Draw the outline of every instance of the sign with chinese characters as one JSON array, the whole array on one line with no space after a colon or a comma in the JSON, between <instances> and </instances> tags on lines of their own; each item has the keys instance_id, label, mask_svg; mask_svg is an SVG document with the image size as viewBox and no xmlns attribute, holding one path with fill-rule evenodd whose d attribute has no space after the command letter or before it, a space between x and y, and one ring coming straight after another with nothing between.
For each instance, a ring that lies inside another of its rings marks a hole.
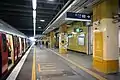
<instances>
[{"instance_id":1,"label":"sign with chinese characters","mask_svg":"<svg viewBox=\"0 0 120 80\"><path fill-rule=\"evenodd\" d=\"M91 15L90 14L80 13L67 12L66 15L65 21L66 20L70 20L83 21L91 21Z\"/></svg>"}]
</instances>

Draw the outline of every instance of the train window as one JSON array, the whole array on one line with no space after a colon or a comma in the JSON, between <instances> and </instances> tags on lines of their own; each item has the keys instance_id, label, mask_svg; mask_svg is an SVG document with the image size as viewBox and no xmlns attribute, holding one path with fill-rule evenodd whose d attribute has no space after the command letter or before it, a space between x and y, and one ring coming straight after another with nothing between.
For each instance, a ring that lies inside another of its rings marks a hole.
<instances>
[{"instance_id":1,"label":"train window","mask_svg":"<svg viewBox=\"0 0 120 80\"><path fill-rule=\"evenodd\" d=\"M20 41L19 43L19 38L17 38L18 46L19 48Z\"/></svg>"},{"instance_id":2,"label":"train window","mask_svg":"<svg viewBox=\"0 0 120 80\"><path fill-rule=\"evenodd\" d=\"M2 34L2 44L3 52L6 52L7 47L7 43L5 34Z\"/></svg>"},{"instance_id":3,"label":"train window","mask_svg":"<svg viewBox=\"0 0 120 80\"><path fill-rule=\"evenodd\" d=\"M14 48L17 48L17 40L15 36L14 39Z\"/></svg>"}]
</instances>

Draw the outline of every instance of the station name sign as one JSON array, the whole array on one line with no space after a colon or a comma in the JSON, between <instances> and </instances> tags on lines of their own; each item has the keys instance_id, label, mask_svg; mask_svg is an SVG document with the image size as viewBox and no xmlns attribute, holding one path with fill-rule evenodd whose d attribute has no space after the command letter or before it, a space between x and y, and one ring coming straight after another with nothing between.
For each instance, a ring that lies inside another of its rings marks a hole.
<instances>
[{"instance_id":1,"label":"station name sign","mask_svg":"<svg viewBox=\"0 0 120 80\"><path fill-rule=\"evenodd\" d=\"M90 14L80 13L67 12L66 15L65 21L66 20L70 20L83 21L91 21L91 15Z\"/></svg>"}]
</instances>

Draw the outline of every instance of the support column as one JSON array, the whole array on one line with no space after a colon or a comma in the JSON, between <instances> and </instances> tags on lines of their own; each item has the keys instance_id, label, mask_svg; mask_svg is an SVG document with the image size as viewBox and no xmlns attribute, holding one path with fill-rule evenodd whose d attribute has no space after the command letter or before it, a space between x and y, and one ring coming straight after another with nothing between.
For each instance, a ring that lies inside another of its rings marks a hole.
<instances>
[{"instance_id":1,"label":"support column","mask_svg":"<svg viewBox=\"0 0 120 80\"><path fill-rule=\"evenodd\" d=\"M67 46L68 42L67 33L67 26L68 25L64 24L60 27L59 31L60 29L59 38L59 53L64 54L68 53L67 52Z\"/></svg>"},{"instance_id":2,"label":"support column","mask_svg":"<svg viewBox=\"0 0 120 80\"><path fill-rule=\"evenodd\" d=\"M55 41L54 37L55 33L52 31L51 33L50 31L50 48L54 48Z\"/></svg>"},{"instance_id":3,"label":"support column","mask_svg":"<svg viewBox=\"0 0 120 80\"><path fill-rule=\"evenodd\" d=\"M98 4L94 5L93 10L93 68L97 70L98 71L105 73L114 73L118 72L119 68L119 61L118 56L119 58L118 51L118 28L116 24L114 23L113 22L113 18L112 20L113 14L117 13L118 9L118 0L101 0Z\"/></svg>"},{"instance_id":4,"label":"support column","mask_svg":"<svg viewBox=\"0 0 120 80\"><path fill-rule=\"evenodd\" d=\"M50 33L47 33L46 36L46 45L47 43L46 47L49 48L50 48Z\"/></svg>"}]
</instances>

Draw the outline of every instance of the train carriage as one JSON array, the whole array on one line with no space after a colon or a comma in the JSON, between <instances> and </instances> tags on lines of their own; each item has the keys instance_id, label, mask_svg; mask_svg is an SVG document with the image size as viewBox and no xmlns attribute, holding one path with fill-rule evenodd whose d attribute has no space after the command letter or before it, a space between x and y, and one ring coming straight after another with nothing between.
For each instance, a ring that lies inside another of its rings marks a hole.
<instances>
[{"instance_id":1,"label":"train carriage","mask_svg":"<svg viewBox=\"0 0 120 80\"><path fill-rule=\"evenodd\" d=\"M29 42L28 38L22 33L18 31L14 28L9 25L1 20L0 21L0 80L4 78L4 76L8 74L8 73L21 58L25 52L29 47L30 45L28 44Z\"/></svg>"},{"instance_id":2,"label":"train carriage","mask_svg":"<svg viewBox=\"0 0 120 80\"><path fill-rule=\"evenodd\" d=\"M8 49L7 44L6 35L4 33L0 32L0 75L1 77L4 73L5 75L5 71L6 73L8 69Z\"/></svg>"}]
</instances>

